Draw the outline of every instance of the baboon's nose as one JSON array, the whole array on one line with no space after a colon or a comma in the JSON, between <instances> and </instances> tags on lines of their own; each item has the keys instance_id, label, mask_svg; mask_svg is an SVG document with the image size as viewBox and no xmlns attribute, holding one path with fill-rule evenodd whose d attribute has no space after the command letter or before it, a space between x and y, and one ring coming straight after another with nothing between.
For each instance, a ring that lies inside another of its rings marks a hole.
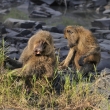
<instances>
[{"instance_id":1,"label":"baboon's nose","mask_svg":"<svg viewBox=\"0 0 110 110\"><path fill-rule=\"evenodd\" d=\"M36 54L39 55L42 53L42 48L38 47L40 48L36 48L35 51Z\"/></svg>"}]
</instances>

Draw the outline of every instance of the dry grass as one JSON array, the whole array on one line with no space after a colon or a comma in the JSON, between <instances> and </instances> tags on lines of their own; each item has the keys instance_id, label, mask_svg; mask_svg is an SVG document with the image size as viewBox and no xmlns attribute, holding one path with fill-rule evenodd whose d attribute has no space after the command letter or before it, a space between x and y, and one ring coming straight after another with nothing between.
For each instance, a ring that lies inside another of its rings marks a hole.
<instances>
[{"instance_id":1,"label":"dry grass","mask_svg":"<svg viewBox=\"0 0 110 110\"><path fill-rule=\"evenodd\" d=\"M25 83L26 78L21 77L21 78L16 77L18 76L13 76L11 71L8 70L7 73L5 70L0 76L0 109L5 109L10 108L16 110L103 110L105 109L101 109L100 106L101 102L107 102L103 95L98 93L96 87L95 89L94 83L90 83L90 81L88 80L83 80L80 73L78 82L77 83L74 79L73 82L70 82L69 75L65 75L65 79L64 90L58 95L54 89L52 87L52 82L49 82L46 78L45 80L37 79L34 75L31 79L32 88L31 89L26 86ZM3 58L4 59L4 54L2 49L0 50L1 52L0 53ZM3 65L4 60L3 61L1 57L0 65L3 67L2 63ZM29 88L30 89L30 93L29 90Z\"/></svg>"}]
</instances>

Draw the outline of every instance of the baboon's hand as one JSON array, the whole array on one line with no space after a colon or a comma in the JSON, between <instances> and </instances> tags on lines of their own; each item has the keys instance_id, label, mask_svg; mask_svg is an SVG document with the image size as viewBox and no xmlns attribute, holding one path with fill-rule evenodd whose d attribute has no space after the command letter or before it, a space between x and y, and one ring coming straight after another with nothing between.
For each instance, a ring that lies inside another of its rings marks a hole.
<instances>
[{"instance_id":1,"label":"baboon's hand","mask_svg":"<svg viewBox=\"0 0 110 110\"><path fill-rule=\"evenodd\" d=\"M58 69L58 70L62 70L67 69L67 66L61 65L63 66L59 66Z\"/></svg>"},{"instance_id":2,"label":"baboon's hand","mask_svg":"<svg viewBox=\"0 0 110 110\"><path fill-rule=\"evenodd\" d=\"M78 62L80 66L83 66L84 64L84 58L86 57L82 56L81 56Z\"/></svg>"},{"instance_id":3,"label":"baboon's hand","mask_svg":"<svg viewBox=\"0 0 110 110\"><path fill-rule=\"evenodd\" d=\"M64 64L65 60L64 60L58 65L62 66Z\"/></svg>"}]
</instances>

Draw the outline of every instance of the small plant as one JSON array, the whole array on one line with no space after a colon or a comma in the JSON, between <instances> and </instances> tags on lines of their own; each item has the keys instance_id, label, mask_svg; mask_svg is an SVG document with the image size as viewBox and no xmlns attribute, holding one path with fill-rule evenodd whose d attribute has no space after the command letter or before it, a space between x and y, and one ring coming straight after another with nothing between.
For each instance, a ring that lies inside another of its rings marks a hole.
<instances>
[{"instance_id":1,"label":"small plant","mask_svg":"<svg viewBox=\"0 0 110 110\"><path fill-rule=\"evenodd\" d=\"M11 13L6 14L3 18L5 20L8 18L23 19L26 20L28 19L28 15L20 11L15 8L12 8L10 12Z\"/></svg>"}]
</instances>

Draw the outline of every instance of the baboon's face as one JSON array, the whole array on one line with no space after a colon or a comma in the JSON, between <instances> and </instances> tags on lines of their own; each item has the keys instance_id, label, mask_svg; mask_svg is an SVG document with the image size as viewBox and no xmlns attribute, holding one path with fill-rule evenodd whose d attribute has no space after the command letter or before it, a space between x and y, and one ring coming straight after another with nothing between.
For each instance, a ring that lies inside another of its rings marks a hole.
<instances>
[{"instance_id":1,"label":"baboon's face","mask_svg":"<svg viewBox=\"0 0 110 110\"><path fill-rule=\"evenodd\" d=\"M43 54L44 53L45 53L46 48L48 44L47 43L47 42L43 40L38 40L40 41L35 42L33 51L35 55L35 56L39 56Z\"/></svg>"},{"instance_id":2,"label":"baboon's face","mask_svg":"<svg viewBox=\"0 0 110 110\"><path fill-rule=\"evenodd\" d=\"M78 35L76 31L75 31L73 27L66 27L64 31L64 39L65 37L68 41L68 44L70 48L71 48L77 45L78 41Z\"/></svg>"}]
</instances>

